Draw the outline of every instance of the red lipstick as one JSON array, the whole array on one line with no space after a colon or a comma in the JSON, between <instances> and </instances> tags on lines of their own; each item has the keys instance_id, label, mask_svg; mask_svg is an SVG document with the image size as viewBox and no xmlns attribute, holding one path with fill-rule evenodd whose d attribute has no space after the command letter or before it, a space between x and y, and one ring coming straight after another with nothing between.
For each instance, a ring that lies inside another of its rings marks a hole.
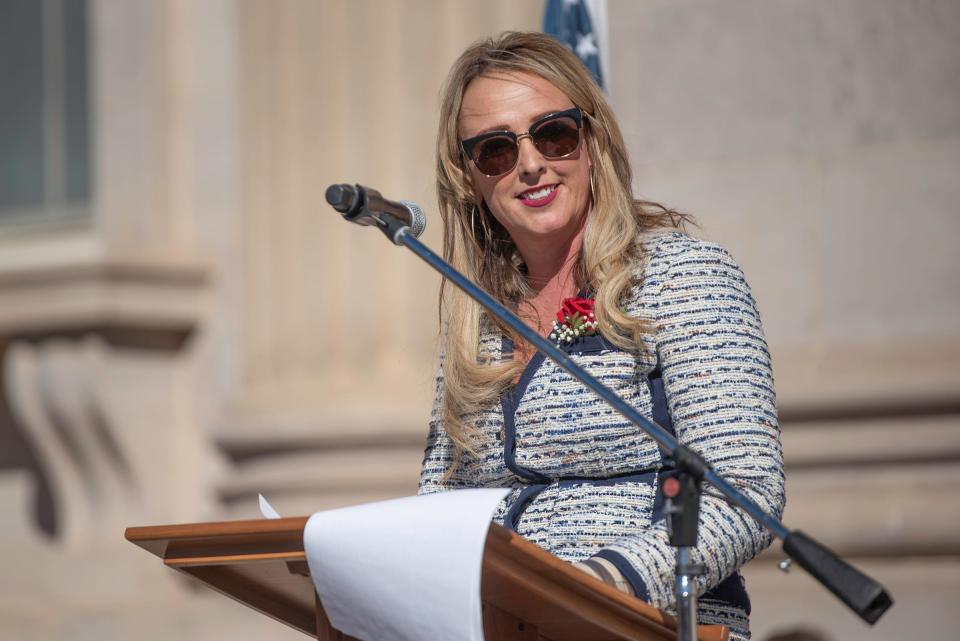
<instances>
[{"instance_id":1,"label":"red lipstick","mask_svg":"<svg viewBox=\"0 0 960 641\"><path fill-rule=\"evenodd\" d=\"M533 188L523 192L517 197L524 205L537 208L547 206L557 197L559 185L554 184Z\"/></svg>"}]
</instances>

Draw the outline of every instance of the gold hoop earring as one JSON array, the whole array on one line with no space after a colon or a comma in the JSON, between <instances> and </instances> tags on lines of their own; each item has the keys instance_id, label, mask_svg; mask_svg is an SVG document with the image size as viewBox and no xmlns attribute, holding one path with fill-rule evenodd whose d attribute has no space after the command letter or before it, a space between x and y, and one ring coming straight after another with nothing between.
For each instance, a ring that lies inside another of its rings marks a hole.
<instances>
[{"instance_id":1,"label":"gold hoop earring","mask_svg":"<svg viewBox=\"0 0 960 641\"><path fill-rule=\"evenodd\" d=\"M481 251L485 251L485 245L489 242L490 232L482 204L471 203L470 208L469 235L475 247ZM477 218L479 215L479 230L482 235L483 243L477 233L478 222Z\"/></svg>"},{"instance_id":2,"label":"gold hoop earring","mask_svg":"<svg viewBox=\"0 0 960 641\"><path fill-rule=\"evenodd\" d=\"M470 209L470 214L469 223L467 229L470 239L475 247L479 248L480 246L476 232L476 227L477 205L471 202Z\"/></svg>"}]
</instances>

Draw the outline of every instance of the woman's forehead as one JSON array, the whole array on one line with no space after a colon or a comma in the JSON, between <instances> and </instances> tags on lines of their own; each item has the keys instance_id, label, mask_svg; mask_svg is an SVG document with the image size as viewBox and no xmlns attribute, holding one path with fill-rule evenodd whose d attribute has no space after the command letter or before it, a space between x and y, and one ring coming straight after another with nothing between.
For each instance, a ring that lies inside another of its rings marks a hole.
<instances>
[{"instance_id":1,"label":"woman's forehead","mask_svg":"<svg viewBox=\"0 0 960 641\"><path fill-rule=\"evenodd\" d=\"M478 77L470 82L464 93L458 120L458 130L463 138L488 130L507 129L525 126L542 114L573 107L573 103L566 94L549 81L533 74L514 72L495 72Z\"/></svg>"}]
</instances>

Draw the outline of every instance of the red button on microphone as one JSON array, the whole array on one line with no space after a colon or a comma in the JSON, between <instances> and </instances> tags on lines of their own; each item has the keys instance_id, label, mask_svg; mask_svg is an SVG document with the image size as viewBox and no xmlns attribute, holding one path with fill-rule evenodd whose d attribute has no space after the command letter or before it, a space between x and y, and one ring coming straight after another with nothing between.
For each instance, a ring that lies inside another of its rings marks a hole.
<instances>
[{"instance_id":1,"label":"red button on microphone","mask_svg":"<svg viewBox=\"0 0 960 641\"><path fill-rule=\"evenodd\" d=\"M680 483L675 477L670 477L664 481L663 490L664 495L668 498L674 498L680 493Z\"/></svg>"}]
</instances>

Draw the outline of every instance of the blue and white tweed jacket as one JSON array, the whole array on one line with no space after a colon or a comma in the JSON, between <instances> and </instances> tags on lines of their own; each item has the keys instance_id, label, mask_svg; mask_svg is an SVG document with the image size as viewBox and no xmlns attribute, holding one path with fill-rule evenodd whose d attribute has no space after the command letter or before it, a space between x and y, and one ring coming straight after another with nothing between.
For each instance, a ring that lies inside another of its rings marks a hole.
<instances>
[{"instance_id":1,"label":"blue and white tweed jacket","mask_svg":"<svg viewBox=\"0 0 960 641\"><path fill-rule=\"evenodd\" d=\"M530 361L517 385L497 403L470 417L486 443L479 456L465 455L448 480L443 479L453 459L453 447L441 424L442 364L437 379L437 394L420 478L420 493L475 487L511 487L494 519L564 560L575 562L597 555L611 561L631 584L636 595L663 609L673 610L674 551L668 543L659 487L670 466L655 442L549 360L538 354ZM677 232L660 232L645 239L646 257L626 309L647 322L646 349L640 355L623 352L599 336L585 337L564 349L583 366L641 412L673 432L709 460L716 470L764 509L779 518L785 501L781 450L770 359L756 306L740 268L723 248ZM693 556L707 571L699 580L699 621L729 625L732 639L749 639L749 602L737 569L770 544L769 535L748 516L726 503L706 486L701 504L699 540ZM481 330L481 348L496 358L509 356L512 346L491 323Z\"/></svg>"}]
</instances>

